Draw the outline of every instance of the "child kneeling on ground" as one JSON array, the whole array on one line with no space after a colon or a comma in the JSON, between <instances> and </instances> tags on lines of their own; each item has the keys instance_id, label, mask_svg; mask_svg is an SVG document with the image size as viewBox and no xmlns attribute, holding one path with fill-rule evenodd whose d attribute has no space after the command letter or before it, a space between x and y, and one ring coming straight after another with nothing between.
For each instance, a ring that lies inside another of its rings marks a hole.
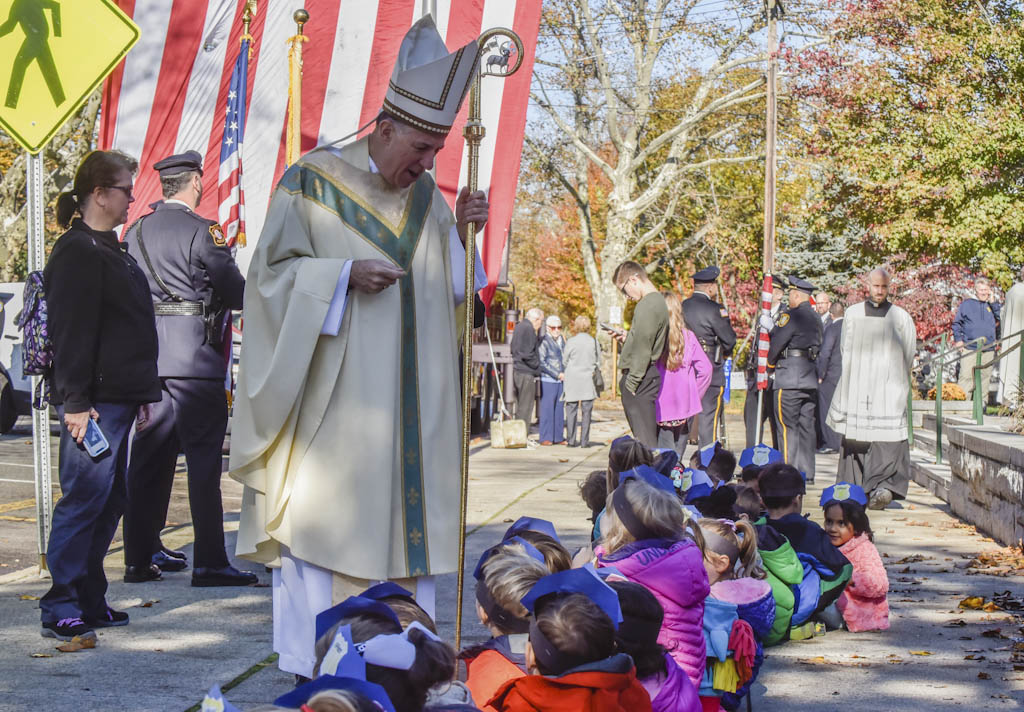
<instances>
[{"instance_id":1,"label":"child kneeling on ground","mask_svg":"<svg viewBox=\"0 0 1024 712\"><path fill-rule=\"evenodd\" d=\"M592 566L549 575L539 581L521 602L532 614L526 660L530 675L511 680L504 684L486 704L501 712L651 712L650 696L637 679L631 658L626 653L616 653L615 632L621 616L617 594L596 576Z\"/></svg>"},{"instance_id":2,"label":"child kneeling on ground","mask_svg":"<svg viewBox=\"0 0 1024 712\"><path fill-rule=\"evenodd\" d=\"M543 562L543 556L538 553L528 553L524 544L512 542L485 551L478 568L476 587L476 610L481 623L488 628L493 637L485 643L463 650L458 657L466 662L467 674L466 684L475 700L480 703L491 698L502 684L510 680L527 674L525 655L529 629L530 614L520 602L537 582L550 573Z\"/></svg>"},{"instance_id":3,"label":"child kneeling on ground","mask_svg":"<svg viewBox=\"0 0 1024 712\"><path fill-rule=\"evenodd\" d=\"M889 629L889 608L887 600L888 582L887 573L873 540L873 535L865 508L869 500L861 486L841 481L823 491L820 502L825 516L825 530L831 541L852 564L853 571L851 579L835 604L848 630L855 632Z\"/></svg>"},{"instance_id":4,"label":"child kneeling on ground","mask_svg":"<svg viewBox=\"0 0 1024 712\"><path fill-rule=\"evenodd\" d=\"M705 599L709 591L708 579L703 563L703 542L696 524L689 526L671 480L648 467L642 466L621 474L619 485L608 498L601 543L596 549L599 567L615 567L627 579L643 585L653 593L663 608L664 618L658 640L686 672L695 687L699 685L704 673L706 652L702 626Z\"/></svg>"}]
</instances>

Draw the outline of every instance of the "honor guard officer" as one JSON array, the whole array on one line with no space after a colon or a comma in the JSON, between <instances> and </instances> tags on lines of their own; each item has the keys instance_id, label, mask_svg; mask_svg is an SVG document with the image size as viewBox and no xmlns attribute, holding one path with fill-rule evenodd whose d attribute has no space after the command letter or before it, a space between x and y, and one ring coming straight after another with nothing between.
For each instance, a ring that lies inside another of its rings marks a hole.
<instances>
[{"instance_id":1,"label":"honor guard officer","mask_svg":"<svg viewBox=\"0 0 1024 712\"><path fill-rule=\"evenodd\" d=\"M154 305L159 343L159 373L162 384L162 400L154 404L148 421L138 423L132 446L127 478L129 500L124 523L126 583L159 579L162 571L184 570L186 562L161 545L159 534L164 525L178 455L183 449L187 462L189 498L195 536L192 586L248 585L258 582L255 575L232 568L225 551L221 494L222 453L228 414L224 386L230 337L227 321L230 309L241 309L245 281L236 264L220 225L194 213L202 195L202 156L193 150L158 161L153 168L159 172L165 200L154 204L154 211L134 223L126 232L125 244L146 273Z\"/></svg>"},{"instance_id":2,"label":"honor guard officer","mask_svg":"<svg viewBox=\"0 0 1024 712\"><path fill-rule=\"evenodd\" d=\"M684 319L687 326L696 336L713 366L711 382L702 399L702 410L698 422L700 447L722 440L724 427L723 391L726 384L723 369L724 362L733 352L736 342L736 334L730 322L726 308L713 299L720 270L717 266L710 266L693 274L694 294L683 302Z\"/></svg>"},{"instance_id":3,"label":"honor guard officer","mask_svg":"<svg viewBox=\"0 0 1024 712\"><path fill-rule=\"evenodd\" d=\"M815 362L822 342L823 332L821 319L810 303L815 287L805 280L789 275L789 308L781 314L771 332L768 359L769 368L774 368L774 382L772 404L779 434L775 447L783 453L784 461L804 473L808 483L814 483L816 439L815 414L818 384Z\"/></svg>"}]
</instances>

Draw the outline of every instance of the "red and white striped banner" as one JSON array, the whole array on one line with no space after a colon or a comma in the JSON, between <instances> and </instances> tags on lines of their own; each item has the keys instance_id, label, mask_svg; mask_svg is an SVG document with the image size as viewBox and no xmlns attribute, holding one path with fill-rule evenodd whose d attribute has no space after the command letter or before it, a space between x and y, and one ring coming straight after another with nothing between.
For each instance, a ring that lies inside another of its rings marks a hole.
<instances>
[{"instance_id":1,"label":"red and white striped banner","mask_svg":"<svg viewBox=\"0 0 1024 712\"><path fill-rule=\"evenodd\" d=\"M768 386L768 377L767 370L769 346L770 348L769 332L759 325L758 329L756 386L756 390L766 390ZM772 278L770 274L764 277L762 288L761 301L762 314L770 319L772 298Z\"/></svg>"},{"instance_id":2,"label":"red and white striped banner","mask_svg":"<svg viewBox=\"0 0 1024 712\"><path fill-rule=\"evenodd\" d=\"M205 155L204 194L198 212L211 218L217 214L217 179L230 78L239 49L245 0L117 0L117 4L143 29L139 42L105 84L99 146L120 149L141 160L129 222L145 213L160 196L159 177L149 168L162 157L194 148ZM402 38L423 11L423 0L304 0L310 17L304 28L302 104L302 151L339 138L367 123L379 112ZM482 113L487 132L480 151L480 187L488 192L491 214L480 249L490 285L483 295L488 304L499 274L515 196L542 0L436 0L436 23L449 48L461 46L491 27L508 27L518 32L526 49L522 68L509 79L487 78L482 81ZM284 169L286 108L288 99L288 38L297 32L292 16L303 0L261 0L250 28L255 51L248 68L248 106L242 159L245 167L248 246L237 253L244 271L260 233L271 194ZM462 132L468 108L465 104L436 162L436 181L451 205L468 177Z\"/></svg>"}]
</instances>

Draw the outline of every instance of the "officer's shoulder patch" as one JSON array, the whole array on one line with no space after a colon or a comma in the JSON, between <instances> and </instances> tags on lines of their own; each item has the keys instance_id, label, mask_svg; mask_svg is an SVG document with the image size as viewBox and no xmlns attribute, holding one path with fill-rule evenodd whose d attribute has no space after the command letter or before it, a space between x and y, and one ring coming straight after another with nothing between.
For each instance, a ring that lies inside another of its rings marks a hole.
<instances>
[{"instance_id":1,"label":"officer's shoulder patch","mask_svg":"<svg viewBox=\"0 0 1024 712\"><path fill-rule=\"evenodd\" d=\"M724 307L723 306L720 310L720 316L724 318L728 318L728 310Z\"/></svg>"},{"instance_id":2,"label":"officer's shoulder patch","mask_svg":"<svg viewBox=\"0 0 1024 712\"><path fill-rule=\"evenodd\" d=\"M215 245L222 247L227 245L227 241L222 228L218 223L214 223L209 226L209 231Z\"/></svg>"},{"instance_id":3,"label":"officer's shoulder patch","mask_svg":"<svg viewBox=\"0 0 1024 712\"><path fill-rule=\"evenodd\" d=\"M778 326L783 327L787 325L790 320L790 316L788 312L779 316L777 323Z\"/></svg>"}]
</instances>

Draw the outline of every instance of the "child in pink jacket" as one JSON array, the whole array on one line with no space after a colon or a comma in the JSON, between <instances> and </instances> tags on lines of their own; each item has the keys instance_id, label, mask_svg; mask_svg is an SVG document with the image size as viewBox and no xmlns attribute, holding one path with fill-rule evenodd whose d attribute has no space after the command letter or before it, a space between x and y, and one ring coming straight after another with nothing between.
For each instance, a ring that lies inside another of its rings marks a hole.
<instances>
[{"instance_id":1,"label":"child in pink jacket","mask_svg":"<svg viewBox=\"0 0 1024 712\"><path fill-rule=\"evenodd\" d=\"M865 509L868 500L862 488L848 482L841 482L825 489L821 498L825 519L824 528L831 541L851 563L853 568L852 578L835 604L841 614L848 630L855 632L889 629L889 608L887 600L888 580L885 568L873 541L873 536Z\"/></svg>"},{"instance_id":2,"label":"child in pink jacket","mask_svg":"<svg viewBox=\"0 0 1024 712\"><path fill-rule=\"evenodd\" d=\"M661 604L665 616L657 640L683 669L695 687L699 686L706 665L706 651L703 630L704 601L709 592L708 576L703 563L703 540L695 523L688 523L670 479L646 465L621 473L619 485L608 498L608 505L603 518L601 543L595 550L599 567L615 567L626 579L645 586Z\"/></svg>"}]
</instances>

